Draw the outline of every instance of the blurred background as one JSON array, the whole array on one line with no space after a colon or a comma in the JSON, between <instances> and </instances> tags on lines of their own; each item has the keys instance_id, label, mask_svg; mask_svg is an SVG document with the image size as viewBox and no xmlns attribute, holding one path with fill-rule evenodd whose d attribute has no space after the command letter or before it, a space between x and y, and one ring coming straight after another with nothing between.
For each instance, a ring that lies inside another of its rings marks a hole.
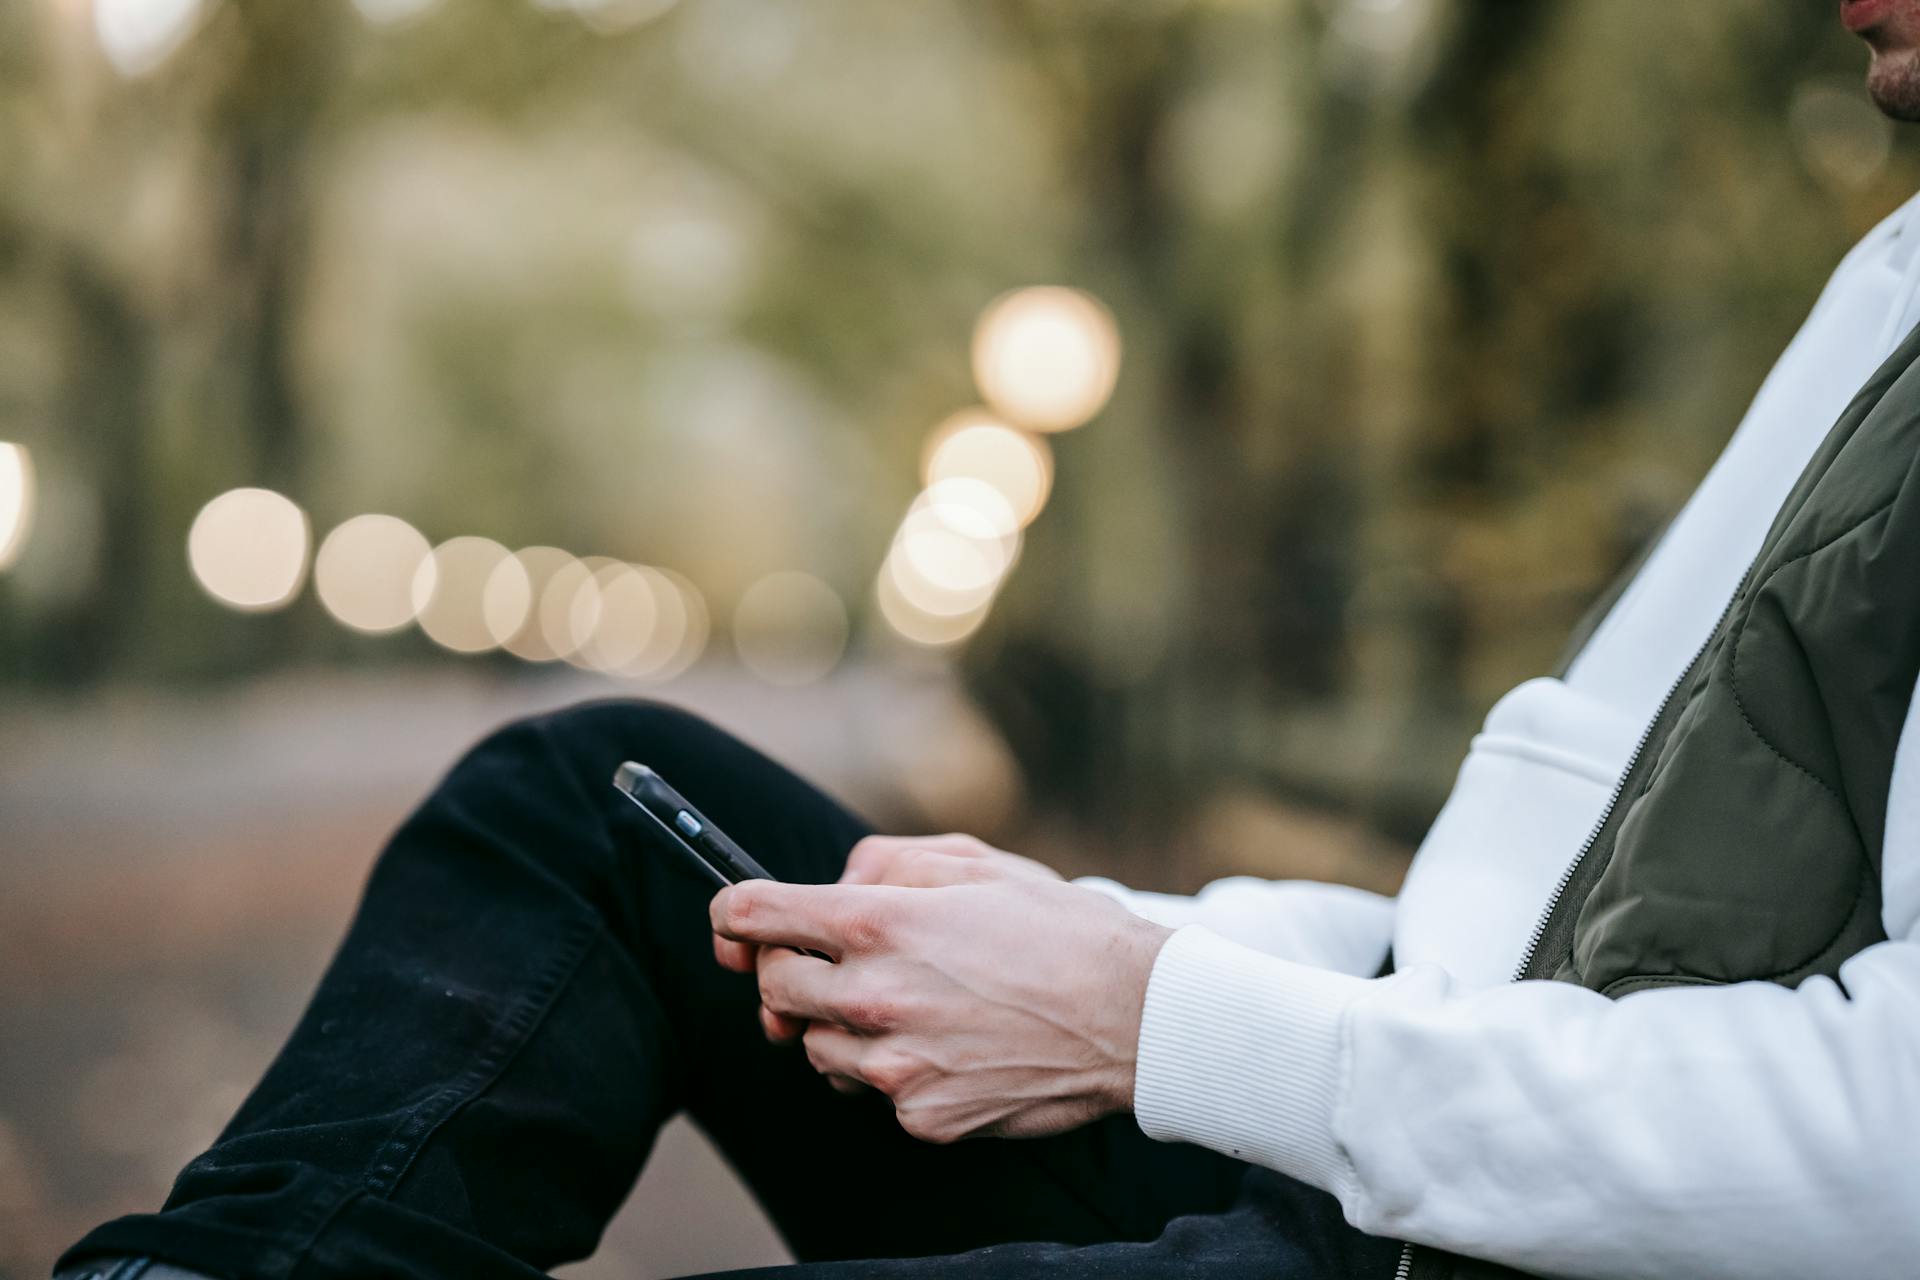
<instances>
[{"instance_id":1,"label":"blurred background","mask_svg":"<svg viewBox=\"0 0 1920 1280\"><path fill-rule=\"evenodd\" d=\"M465 744L505 717L614 693L666 698L701 710L898 830L969 830L1076 871L1180 890L1230 872L1339 879L1391 892L1486 706L1515 681L1551 669L1574 621L1690 492L1844 249L1920 185L1920 152L1865 102L1859 53L1825 4L1412 0L14 0L0 25L0 1278L35 1277L92 1221L157 1204L177 1166L207 1144L298 1014L384 834ZM645 1277L783 1256L696 1134L676 1128L584 1278Z\"/></svg>"}]
</instances>

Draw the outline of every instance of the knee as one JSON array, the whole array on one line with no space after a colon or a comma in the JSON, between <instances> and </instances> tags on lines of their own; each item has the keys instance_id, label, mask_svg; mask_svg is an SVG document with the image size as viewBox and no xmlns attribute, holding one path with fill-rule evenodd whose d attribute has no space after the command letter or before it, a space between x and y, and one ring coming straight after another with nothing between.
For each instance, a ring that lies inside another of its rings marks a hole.
<instances>
[{"instance_id":1,"label":"knee","mask_svg":"<svg viewBox=\"0 0 1920 1280\"><path fill-rule=\"evenodd\" d=\"M607 698L517 719L488 733L456 763L408 825L417 833L432 831L440 843L510 845L526 858L589 870L614 865L610 832L630 818L628 803L613 789L614 772L628 759L647 764L681 787L708 793L719 762L741 749L728 734L694 713L660 701Z\"/></svg>"},{"instance_id":2,"label":"knee","mask_svg":"<svg viewBox=\"0 0 1920 1280\"><path fill-rule=\"evenodd\" d=\"M634 698L596 699L511 721L485 737L470 756L514 759L523 767L535 763L564 773L592 792L610 790L615 771L624 761L635 760L670 776L676 765L682 773L705 768L707 762L738 744L727 733L696 713L664 701Z\"/></svg>"},{"instance_id":3,"label":"knee","mask_svg":"<svg viewBox=\"0 0 1920 1280\"><path fill-rule=\"evenodd\" d=\"M635 761L658 771L678 788L704 789L703 777L738 774L757 753L729 732L695 712L669 702L643 698L612 698L586 701L512 722L493 734L522 750L535 749L594 793L610 795L614 773L623 762Z\"/></svg>"}]
</instances>

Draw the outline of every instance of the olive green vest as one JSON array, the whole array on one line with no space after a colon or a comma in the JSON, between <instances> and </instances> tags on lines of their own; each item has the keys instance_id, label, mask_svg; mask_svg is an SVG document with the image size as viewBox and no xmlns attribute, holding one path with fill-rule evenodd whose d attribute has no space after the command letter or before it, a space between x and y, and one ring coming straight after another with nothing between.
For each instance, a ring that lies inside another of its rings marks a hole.
<instances>
[{"instance_id":1,"label":"olive green vest","mask_svg":"<svg viewBox=\"0 0 1920 1280\"><path fill-rule=\"evenodd\" d=\"M1614 997L1661 987L1770 981L1792 986L1814 975L1833 976L1848 957L1885 938L1881 922L1882 841L1893 761L1920 664L1920 338L1918 329L1873 376L1823 442L1783 504L1726 613L1652 721L1602 818L1542 919L1519 976L1573 982ZM1511 1280L1513 1270L1418 1248L1409 1274L1415 1280Z\"/></svg>"}]
</instances>

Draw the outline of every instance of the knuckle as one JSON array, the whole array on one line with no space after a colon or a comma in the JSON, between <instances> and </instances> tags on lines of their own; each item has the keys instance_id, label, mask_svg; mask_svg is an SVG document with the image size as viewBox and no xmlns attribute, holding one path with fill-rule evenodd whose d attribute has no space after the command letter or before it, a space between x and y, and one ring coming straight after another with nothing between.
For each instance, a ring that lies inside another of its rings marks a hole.
<instances>
[{"instance_id":1,"label":"knuckle","mask_svg":"<svg viewBox=\"0 0 1920 1280\"><path fill-rule=\"evenodd\" d=\"M868 1083L885 1094L896 1097L910 1090L920 1075L920 1064L913 1056L894 1049L878 1048L867 1053L861 1064L861 1076Z\"/></svg>"},{"instance_id":2,"label":"knuckle","mask_svg":"<svg viewBox=\"0 0 1920 1280\"><path fill-rule=\"evenodd\" d=\"M893 1003L877 995L864 994L851 997L845 1004L842 1011L845 1022L854 1029L870 1034L883 1034L894 1029L898 1021L897 1011Z\"/></svg>"},{"instance_id":3,"label":"knuckle","mask_svg":"<svg viewBox=\"0 0 1920 1280\"><path fill-rule=\"evenodd\" d=\"M753 887L752 881L733 887L728 895L721 913L721 924L728 933L743 934L750 930L762 907L758 890Z\"/></svg>"},{"instance_id":4,"label":"knuckle","mask_svg":"<svg viewBox=\"0 0 1920 1280\"><path fill-rule=\"evenodd\" d=\"M877 907L867 906L849 912L844 920L841 932L849 949L858 952L872 952L887 946L893 937L894 921L891 912Z\"/></svg>"},{"instance_id":5,"label":"knuckle","mask_svg":"<svg viewBox=\"0 0 1920 1280\"><path fill-rule=\"evenodd\" d=\"M764 1002L771 1008L784 1008L790 1001L789 967L782 961L789 953L768 948L764 951L757 965L757 982Z\"/></svg>"},{"instance_id":6,"label":"knuckle","mask_svg":"<svg viewBox=\"0 0 1920 1280\"><path fill-rule=\"evenodd\" d=\"M823 1038L810 1029L802 1038L803 1047L810 1065L816 1072L824 1074L830 1070L831 1062L823 1046Z\"/></svg>"},{"instance_id":7,"label":"knuckle","mask_svg":"<svg viewBox=\"0 0 1920 1280\"><path fill-rule=\"evenodd\" d=\"M908 1135L920 1141L935 1145L947 1145L957 1140L962 1134L935 1109L909 1106L896 1106L896 1117L902 1128Z\"/></svg>"}]
</instances>

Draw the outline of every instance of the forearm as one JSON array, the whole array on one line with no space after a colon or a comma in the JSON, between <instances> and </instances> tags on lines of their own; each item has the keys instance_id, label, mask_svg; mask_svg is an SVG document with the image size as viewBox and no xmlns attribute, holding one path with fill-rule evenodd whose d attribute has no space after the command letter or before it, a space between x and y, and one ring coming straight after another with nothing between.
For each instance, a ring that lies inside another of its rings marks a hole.
<instances>
[{"instance_id":1,"label":"forearm","mask_svg":"<svg viewBox=\"0 0 1920 1280\"><path fill-rule=\"evenodd\" d=\"M1646 992L1615 1002L1569 984L1531 983L1461 994L1430 967L1375 982L1257 955L1195 929L1166 944L1147 992L1135 1102L1141 1126L1155 1137L1196 1142L1271 1166L1333 1192L1362 1229L1485 1256L1542 1274L1586 1277L1908 1275L1920 1250L1920 1164L1912 1160L1913 1108L1920 1095L1920 946L1893 942L1861 954L1842 971L1847 990L1820 978L1792 990L1769 984Z\"/></svg>"},{"instance_id":2,"label":"forearm","mask_svg":"<svg viewBox=\"0 0 1920 1280\"><path fill-rule=\"evenodd\" d=\"M1192 896L1139 891L1100 877L1085 877L1074 882L1112 896L1138 915L1173 929L1196 925L1263 954L1354 976L1371 977L1379 972L1392 939L1395 900L1350 886L1310 881L1274 881L1242 876L1215 881Z\"/></svg>"}]
</instances>

